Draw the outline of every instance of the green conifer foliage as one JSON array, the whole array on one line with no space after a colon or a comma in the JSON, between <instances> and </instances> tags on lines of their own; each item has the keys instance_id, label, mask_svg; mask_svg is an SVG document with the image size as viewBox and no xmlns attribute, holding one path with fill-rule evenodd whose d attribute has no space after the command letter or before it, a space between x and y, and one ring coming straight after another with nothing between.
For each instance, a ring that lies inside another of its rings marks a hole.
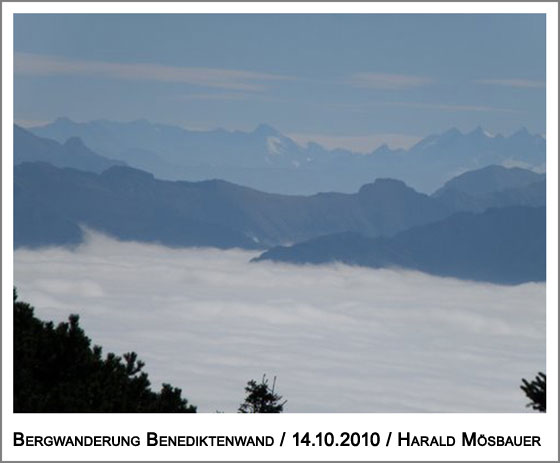
<instances>
[{"instance_id":1,"label":"green conifer foliage","mask_svg":"<svg viewBox=\"0 0 560 463\"><path fill-rule=\"evenodd\" d=\"M25 302L17 301L17 294L14 288L14 412L46 412L50 413L73 412L106 412L110 413L127 412L168 412L195 413L197 408L181 397L181 390L164 383L159 393L151 391L148 375L142 371L144 365L133 351L120 357L110 353L103 359L101 346L91 346L91 342L79 325L79 315L70 315L68 322L56 326L51 322L43 322L34 316L34 308Z\"/></svg>"},{"instance_id":2,"label":"green conifer foliage","mask_svg":"<svg viewBox=\"0 0 560 463\"><path fill-rule=\"evenodd\" d=\"M532 408L541 412L546 412L546 375L540 371L533 381L529 382L525 379L522 379L522 385L520 386L527 396L531 401L527 406Z\"/></svg>"},{"instance_id":3,"label":"green conifer foliage","mask_svg":"<svg viewBox=\"0 0 560 463\"><path fill-rule=\"evenodd\" d=\"M283 408L287 400L281 402L282 396L274 392L276 380L275 376L272 387L270 388L265 374L262 380L259 384L254 380L250 380L245 388L247 395L244 402L240 406L238 410L241 413L279 413L283 412Z\"/></svg>"}]
</instances>

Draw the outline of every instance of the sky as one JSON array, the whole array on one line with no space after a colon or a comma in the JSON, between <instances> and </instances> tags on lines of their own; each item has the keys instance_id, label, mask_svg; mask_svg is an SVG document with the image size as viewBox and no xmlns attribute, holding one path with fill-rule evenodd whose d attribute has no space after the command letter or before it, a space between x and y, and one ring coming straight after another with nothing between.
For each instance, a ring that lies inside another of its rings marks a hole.
<instances>
[{"instance_id":1,"label":"sky","mask_svg":"<svg viewBox=\"0 0 560 463\"><path fill-rule=\"evenodd\" d=\"M527 412L527 400L519 387L522 380L545 370L545 283L530 283L514 286L503 286L441 278L415 272L370 269L340 265L294 267L270 262L248 263L254 253L239 250L193 249L171 249L155 245L116 241L98 234L90 234L88 240L74 251L58 248L35 251L20 249L14 252L14 281L20 299L34 305L36 315L43 320L66 321L70 313L78 313L87 335L107 353L137 352L156 391L164 381L182 389L184 396L202 412L235 412L244 398L243 388L249 380L277 376L277 390L287 401L285 412Z\"/></svg>"},{"instance_id":2,"label":"sky","mask_svg":"<svg viewBox=\"0 0 560 463\"><path fill-rule=\"evenodd\" d=\"M508 135L523 126L536 133L545 133L545 15L374 15L135 15L17 14L14 20L14 120L25 126L39 125L63 115L78 121L105 119L125 121L141 119L204 130L218 128L249 130L264 122L302 142L313 140L331 147L337 145L357 150L370 148L385 139L394 147L407 147L426 135L443 132L453 126L467 132L480 125L490 132Z\"/></svg>"}]
</instances>

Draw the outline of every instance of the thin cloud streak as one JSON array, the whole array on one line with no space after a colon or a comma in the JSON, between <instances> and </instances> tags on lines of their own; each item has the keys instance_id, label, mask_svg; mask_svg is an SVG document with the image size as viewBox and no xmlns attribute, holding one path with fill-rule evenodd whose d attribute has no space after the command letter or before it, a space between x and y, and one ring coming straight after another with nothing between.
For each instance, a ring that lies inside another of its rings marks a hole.
<instances>
[{"instance_id":1,"label":"thin cloud streak","mask_svg":"<svg viewBox=\"0 0 560 463\"><path fill-rule=\"evenodd\" d=\"M248 95L241 93L194 93L192 94L183 94L173 98L186 101L240 101L248 99Z\"/></svg>"},{"instance_id":2,"label":"thin cloud streak","mask_svg":"<svg viewBox=\"0 0 560 463\"><path fill-rule=\"evenodd\" d=\"M377 73L368 73L364 72L354 74L350 77L349 81L353 86L362 88L386 90L397 90L421 87L431 84L434 82L431 78L420 76L399 74Z\"/></svg>"},{"instance_id":3,"label":"thin cloud streak","mask_svg":"<svg viewBox=\"0 0 560 463\"><path fill-rule=\"evenodd\" d=\"M365 269L341 265L300 267L270 263L248 264L254 253L239 250L223 251L211 249L172 249L154 245L117 241L95 234L89 242L74 251L55 248L40 251L16 250L14 257L14 281L21 299L33 304L40 319L65 321L70 313L78 313L88 335L107 352L122 353L135 350L144 361L155 389L164 381L182 388L185 396L203 412L234 412L243 398L243 387L249 379L277 375L279 392L288 399L287 412L527 412L526 399L519 388L520 380L545 368L545 285L532 283L511 287L438 278L415 272Z\"/></svg>"},{"instance_id":4,"label":"thin cloud streak","mask_svg":"<svg viewBox=\"0 0 560 463\"><path fill-rule=\"evenodd\" d=\"M521 113L524 111L510 108L504 108L481 105L444 104L440 103L422 103L402 101L391 101L387 102L381 101L374 101L366 103L325 103L324 106L355 112L360 112L369 111L373 108L388 107L396 107L442 111L457 112L489 112L512 113Z\"/></svg>"},{"instance_id":5,"label":"thin cloud streak","mask_svg":"<svg viewBox=\"0 0 560 463\"><path fill-rule=\"evenodd\" d=\"M293 80L293 77L273 74L239 70L210 68L168 66L152 63L120 63L100 61L72 60L60 57L17 52L14 56L14 73L21 75L46 76L64 75L89 76L125 80L138 80L164 82L174 82L209 87L257 92L266 90L265 82Z\"/></svg>"},{"instance_id":6,"label":"thin cloud streak","mask_svg":"<svg viewBox=\"0 0 560 463\"><path fill-rule=\"evenodd\" d=\"M466 105L444 104L432 104L408 102L391 102L383 104L386 106L403 107L410 108L436 110L458 112L493 112L516 113L521 112L518 110L506 108L502 108L480 105Z\"/></svg>"},{"instance_id":7,"label":"thin cloud streak","mask_svg":"<svg viewBox=\"0 0 560 463\"><path fill-rule=\"evenodd\" d=\"M530 80L522 79L481 79L475 81L475 83L485 85L492 85L505 87L522 88L545 88L545 82L539 81Z\"/></svg>"}]
</instances>

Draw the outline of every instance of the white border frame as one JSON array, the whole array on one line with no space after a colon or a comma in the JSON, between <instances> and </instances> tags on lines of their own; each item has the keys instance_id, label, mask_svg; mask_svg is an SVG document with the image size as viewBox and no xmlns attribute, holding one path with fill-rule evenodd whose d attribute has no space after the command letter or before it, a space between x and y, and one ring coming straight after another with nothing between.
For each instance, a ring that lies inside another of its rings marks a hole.
<instances>
[{"instance_id":1,"label":"white border frame","mask_svg":"<svg viewBox=\"0 0 560 463\"><path fill-rule=\"evenodd\" d=\"M2 191L3 195L2 288L3 317L2 330L2 459L17 460L264 460L489 460L558 460L558 118L558 3L229 3L2 3L3 78L2 83L2 145L3 155ZM13 414L12 391L13 370L12 366L13 318L11 309L13 280L13 162L12 156L13 130L13 13L98 13L429 13L545 13L547 32L547 226L547 354L548 412L543 414L311 414L257 415L215 414L177 415L33 414ZM13 431L21 431L27 434L140 435L144 445L146 431L172 435L214 435L271 434L278 441L282 433L286 431L286 441L283 448L183 447L75 448L55 448L13 447ZM391 430L394 440L398 431L421 435L454 435L459 442L462 432L490 435L537 435L541 436L542 447L396 447L294 447L291 435L296 431L325 432L380 432L385 437Z\"/></svg>"}]
</instances>

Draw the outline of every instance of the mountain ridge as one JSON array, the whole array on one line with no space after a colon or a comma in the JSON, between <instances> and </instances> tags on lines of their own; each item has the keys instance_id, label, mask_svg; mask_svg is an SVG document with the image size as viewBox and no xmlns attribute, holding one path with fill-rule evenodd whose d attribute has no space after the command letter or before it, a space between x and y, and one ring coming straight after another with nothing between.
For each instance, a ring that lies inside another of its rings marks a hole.
<instances>
[{"instance_id":1,"label":"mountain ridge","mask_svg":"<svg viewBox=\"0 0 560 463\"><path fill-rule=\"evenodd\" d=\"M80 136L88 146L102 155L125 162L130 166L150 171L158 177L170 180L185 179L195 181L207 178L222 178L234 183L243 184L263 191L287 194L311 194L322 191L354 192L362 185L380 177L398 178L419 191L430 193L451 178L463 172L493 164L512 165L544 170L546 142L543 137L520 130L508 137L489 136L481 127L464 134L457 129L451 129L439 135L429 135L407 150L381 146L367 154L358 154L342 149L329 150L314 142L300 145L271 126L262 123L250 132L220 130L194 131L163 124L154 124L148 121L116 122L105 120L77 123L67 118L59 118L53 123L29 129L35 134L59 140L65 140L72 136Z\"/></svg>"},{"instance_id":2,"label":"mountain ridge","mask_svg":"<svg viewBox=\"0 0 560 463\"><path fill-rule=\"evenodd\" d=\"M124 239L156 239L154 234L142 235L142 231L156 227L158 219L172 227L173 220L180 224L187 220L218 226L235 232L239 247L254 248L299 241L323 234L356 229L368 235L391 234L414 225L439 219L449 214L446 206L433 199L406 186L403 182L378 180L369 188L362 188L357 194L325 193L308 196L291 196L266 193L220 180L209 180L197 182L159 180L150 173L125 166L113 166L100 174L67 168L61 169L46 163L23 163L14 167L15 194L25 194L47 204L68 220L76 224L80 223ZM178 232L174 239L166 238L171 245L180 245L181 239ZM186 240L183 245L197 245L196 240ZM217 248L224 244L218 239ZM202 239L201 245L210 243Z\"/></svg>"},{"instance_id":3,"label":"mountain ridge","mask_svg":"<svg viewBox=\"0 0 560 463\"><path fill-rule=\"evenodd\" d=\"M13 125L14 140L14 166L23 162L47 162L58 167L70 167L99 173L114 165L125 165L124 162L107 158L98 154L85 145L83 141L80 137L72 136L60 143L58 141L38 136L27 130L15 124Z\"/></svg>"},{"instance_id":4,"label":"mountain ridge","mask_svg":"<svg viewBox=\"0 0 560 463\"><path fill-rule=\"evenodd\" d=\"M281 246L270 249L251 261L254 262L271 261L297 264L323 264L336 262L374 268L398 268L420 271L439 276L503 284L517 284L533 281L546 281L546 211L544 207L535 208L515 206L502 208L491 208L482 213L459 212L437 222L410 228L391 237L369 238L355 232L327 235L288 247Z\"/></svg>"},{"instance_id":5,"label":"mountain ridge","mask_svg":"<svg viewBox=\"0 0 560 463\"><path fill-rule=\"evenodd\" d=\"M14 167L14 197L28 198L25 203L31 210L39 204L47 205L64 223L83 224L123 239L158 240L158 219L169 229L162 236L162 243L177 246L215 245L219 247L236 246L254 249L304 241L318 236L349 231L355 231L371 237L392 235L408 228L440 220L459 210L477 211L491 207L521 204L539 206L546 205L545 181L481 196L429 196L418 192L400 180L379 178L352 194L328 192L305 196L268 193L218 179L195 182L160 180L151 173L126 166L113 166L99 174L68 168L58 168L47 163L22 163ZM219 239L220 233L215 233L216 242L181 229L190 221L220 227L224 234L224 240ZM28 211L32 217L42 217L39 212ZM16 228L26 226L23 220ZM174 222L178 230L172 232ZM35 225L38 235L41 230ZM232 236L226 239L229 230Z\"/></svg>"}]
</instances>

